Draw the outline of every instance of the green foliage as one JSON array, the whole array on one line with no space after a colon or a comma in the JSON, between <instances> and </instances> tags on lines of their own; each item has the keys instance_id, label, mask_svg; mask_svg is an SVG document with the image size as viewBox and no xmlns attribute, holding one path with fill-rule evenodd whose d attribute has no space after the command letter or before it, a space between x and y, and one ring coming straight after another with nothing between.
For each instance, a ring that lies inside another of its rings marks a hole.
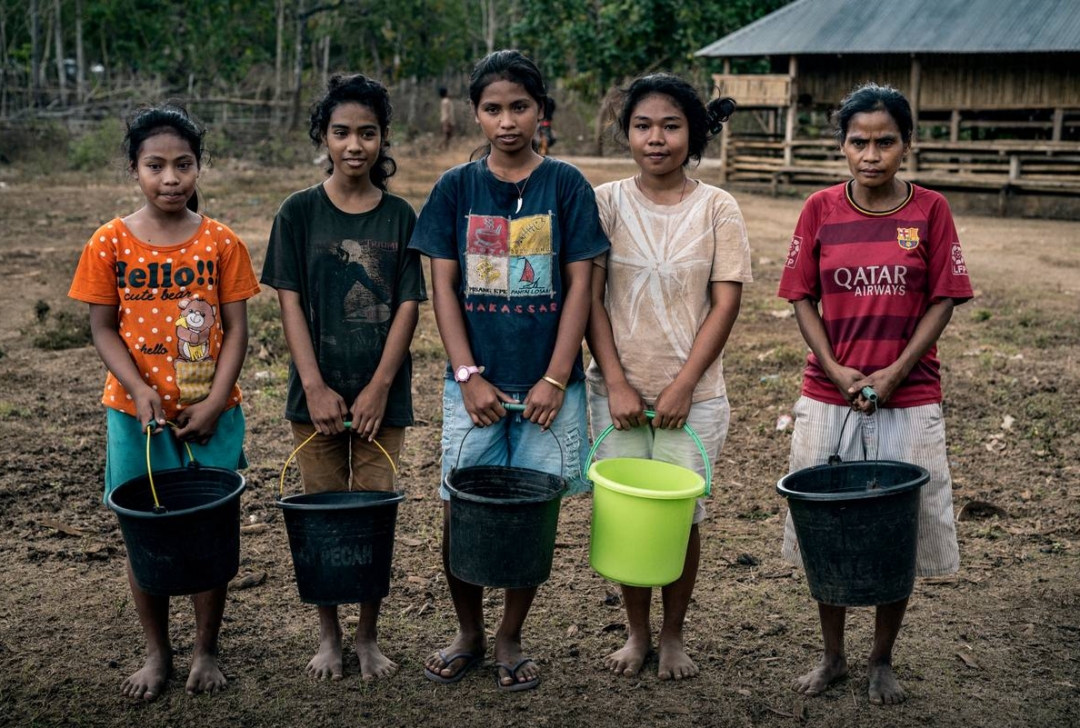
<instances>
[{"instance_id":1,"label":"green foliage","mask_svg":"<svg viewBox=\"0 0 1080 728\"><path fill-rule=\"evenodd\" d=\"M70 146L70 160L73 168L84 171L100 170L114 164L119 157L121 140L124 134L123 126L118 118L108 118L96 124L90 131L75 139Z\"/></svg>"},{"instance_id":2,"label":"green foliage","mask_svg":"<svg viewBox=\"0 0 1080 728\"><path fill-rule=\"evenodd\" d=\"M66 308L56 311L45 301L39 300L35 305L35 320L28 331L24 332L30 335L34 348L46 350L60 350L88 346L92 341L89 319L84 312L76 312Z\"/></svg>"},{"instance_id":3,"label":"green foliage","mask_svg":"<svg viewBox=\"0 0 1080 728\"><path fill-rule=\"evenodd\" d=\"M704 46L786 4L790 0L730 0L724 3L690 2L683 0L618 0L600 3L587 0L550 0L542 3L528 3L523 6L523 18L515 27L516 36L530 40L521 44L544 62L548 71L565 78L574 89L600 97L614 83L621 84L640 74L660 70L686 74L702 66L692 54Z\"/></svg>"},{"instance_id":4,"label":"green foliage","mask_svg":"<svg viewBox=\"0 0 1080 728\"><path fill-rule=\"evenodd\" d=\"M31 174L47 174L68 168L67 156L70 135L65 127L56 121L37 119L29 119L18 123L0 124L0 158L23 165Z\"/></svg>"},{"instance_id":5,"label":"green foliage","mask_svg":"<svg viewBox=\"0 0 1080 728\"><path fill-rule=\"evenodd\" d=\"M612 83L660 67L682 73L710 65L693 57L694 51L791 0L730 0L720 3L686 0L548 0L528 3L523 0L399 0L389 3L364 0L291 0L285 3L283 65L287 85L291 84L298 13L303 31L302 61L308 72L321 63L323 40L329 40L329 68L361 71L389 83L405 78L440 80L469 69L486 51L489 34L496 47L518 47L536 57L549 77L562 77L569 87L599 96ZM266 0L190 0L178 3L155 0L97 0L83 3L83 35L88 65L102 64L102 80L122 77L160 81L166 94L180 95L195 85L202 96L240 92L265 98L270 94L277 50L277 3ZM0 0L0 11L7 23L10 72L25 78L29 72L31 40L28 2ZM75 32L71 2L61 0L60 29L67 54L74 52ZM55 22L51 2L44 9L47 29ZM55 83L54 68L45 66L46 83ZM489 30L487 9L492 3L494 28Z\"/></svg>"},{"instance_id":6,"label":"green foliage","mask_svg":"<svg viewBox=\"0 0 1080 728\"><path fill-rule=\"evenodd\" d=\"M275 298L260 297L248 303L249 347L257 357L271 361L287 360L290 355L281 322L279 306Z\"/></svg>"}]
</instances>

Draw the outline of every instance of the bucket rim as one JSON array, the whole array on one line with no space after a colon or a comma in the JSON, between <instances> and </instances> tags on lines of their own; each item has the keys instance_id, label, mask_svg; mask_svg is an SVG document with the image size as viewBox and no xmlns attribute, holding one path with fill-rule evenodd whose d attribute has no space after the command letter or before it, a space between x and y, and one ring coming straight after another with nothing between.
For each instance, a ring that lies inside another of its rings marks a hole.
<instances>
[{"instance_id":1,"label":"bucket rim","mask_svg":"<svg viewBox=\"0 0 1080 728\"><path fill-rule=\"evenodd\" d=\"M790 500L817 502L861 501L903 494L920 488L929 482L930 474L926 469L914 464L891 460L863 460L833 464L828 463L799 470L781 477L776 483L776 491L782 496ZM794 490L787 487L784 482L793 476L833 468L849 469L869 464L876 466L899 466L919 472L918 476L912 480L892 486L870 490L824 493L812 493Z\"/></svg>"},{"instance_id":2,"label":"bucket rim","mask_svg":"<svg viewBox=\"0 0 1080 728\"><path fill-rule=\"evenodd\" d=\"M305 511L356 510L391 505L397 505L405 500L404 492L398 491L327 491L322 493L305 493L295 494L275 499L275 506L283 510ZM384 496L354 503L325 504L313 503L299 503L294 501L300 498L326 494L340 495L351 494L358 494Z\"/></svg>"},{"instance_id":3,"label":"bucket rim","mask_svg":"<svg viewBox=\"0 0 1080 728\"><path fill-rule=\"evenodd\" d=\"M688 468L664 461L645 458L623 457L625 458L609 458L594 462L589 469L589 478L596 487L601 487L607 490L627 495L657 500L680 500L692 497L701 497L705 492L705 479L698 473ZM671 491L652 491L639 488L612 481L598 474L596 469L603 463L610 463L618 460L645 462L654 464L659 463L668 466L681 469L693 474L700 481L693 486Z\"/></svg>"},{"instance_id":4,"label":"bucket rim","mask_svg":"<svg viewBox=\"0 0 1080 728\"><path fill-rule=\"evenodd\" d=\"M567 481L561 476L537 470L512 466L481 465L452 469L443 479L443 483L450 495L451 502L455 499L477 504L502 506L511 505L533 505L545 503L559 499L564 496L569 487ZM492 470L495 469L511 473L516 472L542 476L559 482L560 488L545 495L540 495L517 499L510 501L482 496L467 492L463 492L451 484L450 479L456 473L468 470Z\"/></svg>"},{"instance_id":5,"label":"bucket rim","mask_svg":"<svg viewBox=\"0 0 1080 728\"><path fill-rule=\"evenodd\" d=\"M178 510L168 510L162 513L156 513L152 510L148 511L134 510L118 504L114 500L115 494L129 486L133 488L143 480L149 488L149 476L143 475L126 481L110 491L106 499L106 506L119 516L149 520L185 516L205 511L216 507L223 502L237 499L246 489L246 480L240 472L220 467L204 466L200 464L196 470L200 472L208 471L238 479L236 486L226 494L212 502ZM167 477L181 473L190 474L193 470L189 465L181 468L172 468L155 472L155 478Z\"/></svg>"}]
</instances>

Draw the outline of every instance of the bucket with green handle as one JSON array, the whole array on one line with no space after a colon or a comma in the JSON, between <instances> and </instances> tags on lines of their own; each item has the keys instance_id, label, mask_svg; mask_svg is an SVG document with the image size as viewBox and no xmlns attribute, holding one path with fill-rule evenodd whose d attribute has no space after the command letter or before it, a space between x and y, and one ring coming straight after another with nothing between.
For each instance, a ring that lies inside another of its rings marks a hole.
<instances>
[{"instance_id":1,"label":"bucket with green handle","mask_svg":"<svg viewBox=\"0 0 1080 728\"><path fill-rule=\"evenodd\" d=\"M697 497L711 494L711 465L704 447L694 430L687 425L682 428L695 444L704 462L705 477L690 469L664 461L641 458L615 457L593 462L601 442L615 429L611 424L596 439L586 461L586 471L593 484L593 507L590 550L590 563L593 569L606 578L624 585L646 587L664 586L677 580L682 575ZM652 420L656 413L646 410L646 416Z\"/></svg>"},{"instance_id":2,"label":"bucket with green handle","mask_svg":"<svg viewBox=\"0 0 1080 728\"><path fill-rule=\"evenodd\" d=\"M567 488L567 482L560 476L521 467L480 465L460 467L456 464L443 481L450 496L449 561L450 572L461 581L480 586L517 589L537 587L549 578L552 566L561 500ZM502 403L506 411L523 414L525 407L522 403ZM562 453L562 445L553 431L549 431ZM459 462L465 438L457 455Z\"/></svg>"}]
</instances>

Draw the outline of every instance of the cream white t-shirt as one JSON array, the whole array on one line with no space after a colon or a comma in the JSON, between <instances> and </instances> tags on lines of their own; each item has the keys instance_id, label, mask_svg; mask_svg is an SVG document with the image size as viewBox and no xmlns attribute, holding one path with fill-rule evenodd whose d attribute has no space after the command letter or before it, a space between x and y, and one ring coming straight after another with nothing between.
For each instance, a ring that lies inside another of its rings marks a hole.
<instances>
[{"instance_id":1,"label":"cream white t-shirt","mask_svg":"<svg viewBox=\"0 0 1080 728\"><path fill-rule=\"evenodd\" d=\"M747 283L752 281L749 243L745 225L736 201L728 192L699 181L678 205L657 205L642 194L633 177L602 185L595 190L601 223L612 245L608 255L596 258L594 263L607 268L605 302L621 364L629 383L651 406L661 391L672 382L688 358L696 336L711 308L710 283L724 281ZM692 400L696 402L726 395L721 355L706 371L696 386ZM600 369L594 360L586 373L590 386L601 396L608 395Z\"/></svg>"}]
</instances>

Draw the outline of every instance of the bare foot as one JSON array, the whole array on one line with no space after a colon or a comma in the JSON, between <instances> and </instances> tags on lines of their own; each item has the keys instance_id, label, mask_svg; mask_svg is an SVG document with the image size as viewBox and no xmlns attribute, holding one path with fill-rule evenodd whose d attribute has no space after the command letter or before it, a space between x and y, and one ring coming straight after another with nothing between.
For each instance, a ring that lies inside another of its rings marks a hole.
<instances>
[{"instance_id":1,"label":"bare foot","mask_svg":"<svg viewBox=\"0 0 1080 728\"><path fill-rule=\"evenodd\" d=\"M124 696L150 701L158 697L163 690L172 668L171 659L164 657L148 657L141 669L124 680L121 686L121 691Z\"/></svg>"},{"instance_id":2,"label":"bare foot","mask_svg":"<svg viewBox=\"0 0 1080 728\"><path fill-rule=\"evenodd\" d=\"M640 671L651 650L651 645L648 637L640 637L631 633L623 647L604 658L604 666L615 674L624 677L636 677Z\"/></svg>"},{"instance_id":3,"label":"bare foot","mask_svg":"<svg viewBox=\"0 0 1080 728\"><path fill-rule=\"evenodd\" d=\"M305 669L306 674L311 678L322 679L341 680L343 676L343 662L340 636L322 638L317 654L309 662Z\"/></svg>"},{"instance_id":4,"label":"bare foot","mask_svg":"<svg viewBox=\"0 0 1080 728\"><path fill-rule=\"evenodd\" d=\"M215 657L210 654L195 654L193 660L186 686L186 690L189 695L204 693L212 694L225 688L227 681L220 668Z\"/></svg>"},{"instance_id":5,"label":"bare foot","mask_svg":"<svg viewBox=\"0 0 1080 728\"><path fill-rule=\"evenodd\" d=\"M362 679L366 681L389 677L398 671L398 664L384 656L379 647L376 640L361 640L357 639L355 650L360 663Z\"/></svg>"},{"instance_id":6,"label":"bare foot","mask_svg":"<svg viewBox=\"0 0 1080 728\"><path fill-rule=\"evenodd\" d=\"M659 664L658 675L661 680L680 680L694 677L699 674L699 669L686 653L681 637L666 637L662 634L659 640Z\"/></svg>"},{"instance_id":7,"label":"bare foot","mask_svg":"<svg viewBox=\"0 0 1080 728\"><path fill-rule=\"evenodd\" d=\"M519 642L507 639L501 641L497 640L495 645L494 654L495 662L501 664L497 671L500 685L509 686L514 684L516 675L517 683L531 683L539 680L540 674L539 666L531 659L521 664L524 656ZM505 666L513 667L520 665L513 676Z\"/></svg>"},{"instance_id":8,"label":"bare foot","mask_svg":"<svg viewBox=\"0 0 1080 728\"><path fill-rule=\"evenodd\" d=\"M903 703L906 699L906 693L900 685L889 663L869 663L867 668L869 685L868 693L870 703L878 705L887 705Z\"/></svg>"},{"instance_id":9,"label":"bare foot","mask_svg":"<svg viewBox=\"0 0 1080 728\"><path fill-rule=\"evenodd\" d=\"M794 691L809 696L817 695L827 689L831 683L847 674L848 669L845 657L831 658L824 655L819 665L807 673L795 679L791 686Z\"/></svg>"},{"instance_id":10,"label":"bare foot","mask_svg":"<svg viewBox=\"0 0 1080 728\"><path fill-rule=\"evenodd\" d=\"M438 677L430 678L440 682L455 682L463 676L465 671L475 666L479 663L486 651L486 644L482 636L477 642L459 634L452 644L441 650L435 652L426 659L424 665L426 671L432 675ZM444 679L438 681L439 676Z\"/></svg>"}]
</instances>

